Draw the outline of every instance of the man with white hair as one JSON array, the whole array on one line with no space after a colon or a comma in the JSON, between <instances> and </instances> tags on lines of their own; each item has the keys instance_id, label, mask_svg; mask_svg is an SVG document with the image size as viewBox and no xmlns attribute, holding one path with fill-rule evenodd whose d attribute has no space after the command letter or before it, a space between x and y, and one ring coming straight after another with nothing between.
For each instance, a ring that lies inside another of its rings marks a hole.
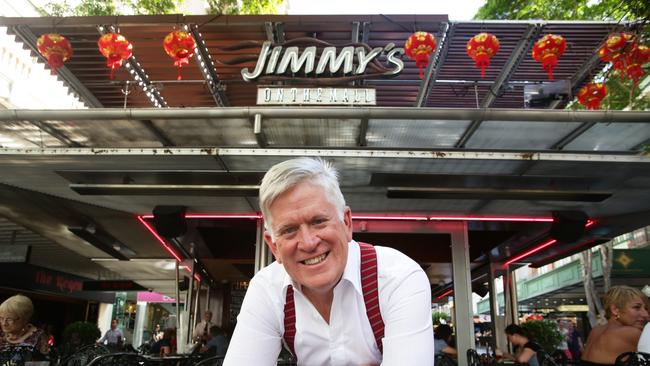
<instances>
[{"instance_id":1,"label":"man with white hair","mask_svg":"<svg viewBox=\"0 0 650 366\"><path fill-rule=\"evenodd\" d=\"M430 285L426 275L417 263L396 250L357 242L352 239L352 217L339 187L337 173L332 165L319 159L297 158L277 164L267 172L260 185L260 204L265 222L264 239L276 258L275 262L258 272L250 282L223 365L275 365L283 343L301 365L433 365L434 353L432 330Z\"/></svg>"}]
</instances>

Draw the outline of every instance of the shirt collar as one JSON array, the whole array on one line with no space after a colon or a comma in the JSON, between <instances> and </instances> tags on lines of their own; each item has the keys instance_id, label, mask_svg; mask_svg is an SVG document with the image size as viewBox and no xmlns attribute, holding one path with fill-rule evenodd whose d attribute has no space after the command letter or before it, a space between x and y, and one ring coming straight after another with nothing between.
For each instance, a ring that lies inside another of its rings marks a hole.
<instances>
[{"instance_id":1,"label":"shirt collar","mask_svg":"<svg viewBox=\"0 0 650 366\"><path fill-rule=\"evenodd\" d=\"M362 290L360 278L360 251L358 243L352 239L348 244L348 256L346 265L341 280L337 286L339 286L342 281L347 281L353 286L358 293L362 295ZM286 271L284 271L284 275L282 287L284 292L290 284L294 289L301 292L301 286L294 282Z\"/></svg>"}]
</instances>

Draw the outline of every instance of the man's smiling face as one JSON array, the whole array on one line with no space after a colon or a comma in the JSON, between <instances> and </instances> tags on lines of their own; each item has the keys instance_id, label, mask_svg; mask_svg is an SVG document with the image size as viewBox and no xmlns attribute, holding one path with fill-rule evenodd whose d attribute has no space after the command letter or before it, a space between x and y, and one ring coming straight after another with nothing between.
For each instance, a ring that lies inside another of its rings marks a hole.
<instances>
[{"instance_id":1,"label":"man's smiling face","mask_svg":"<svg viewBox=\"0 0 650 366\"><path fill-rule=\"evenodd\" d=\"M343 221L335 205L329 201L323 188L306 181L299 184L278 196L270 207L273 236L267 231L264 236L277 261L282 264L293 280L302 286L303 290L323 294L331 291L341 278L347 262L348 243L352 238L352 225L350 208L346 207L343 213Z\"/></svg>"}]
</instances>

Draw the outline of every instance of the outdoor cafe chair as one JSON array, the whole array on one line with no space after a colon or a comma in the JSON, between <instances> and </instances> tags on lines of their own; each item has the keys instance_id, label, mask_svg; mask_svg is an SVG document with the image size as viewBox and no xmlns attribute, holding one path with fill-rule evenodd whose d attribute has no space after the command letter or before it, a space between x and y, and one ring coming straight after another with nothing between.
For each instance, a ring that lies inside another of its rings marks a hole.
<instances>
[{"instance_id":1,"label":"outdoor cafe chair","mask_svg":"<svg viewBox=\"0 0 650 366\"><path fill-rule=\"evenodd\" d=\"M615 366L650 366L650 354L642 352L627 352L621 354L616 358L615 362Z\"/></svg>"},{"instance_id":2,"label":"outdoor cafe chair","mask_svg":"<svg viewBox=\"0 0 650 366\"><path fill-rule=\"evenodd\" d=\"M153 363L143 356L136 353L113 353L111 354L102 355L93 359L87 366L146 366L153 365Z\"/></svg>"},{"instance_id":3,"label":"outdoor cafe chair","mask_svg":"<svg viewBox=\"0 0 650 366\"><path fill-rule=\"evenodd\" d=\"M476 350L470 348L470 349L467 350L467 358L468 366L482 366L482 363L479 355Z\"/></svg>"},{"instance_id":4,"label":"outdoor cafe chair","mask_svg":"<svg viewBox=\"0 0 650 366\"><path fill-rule=\"evenodd\" d=\"M221 366L224 360L224 356L214 356L204 359L194 365L196 366Z\"/></svg>"},{"instance_id":5,"label":"outdoor cafe chair","mask_svg":"<svg viewBox=\"0 0 650 366\"><path fill-rule=\"evenodd\" d=\"M85 366L89 363L95 358L99 356L109 354L110 350L104 346L95 344L91 344L82 347L77 350L69 356L61 361L57 366Z\"/></svg>"},{"instance_id":6,"label":"outdoor cafe chair","mask_svg":"<svg viewBox=\"0 0 650 366\"><path fill-rule=\"evenodd\" d=\"M457 364L455 360L451 357L447 355L443 354L440 354L435 356L435 360L434 364L437 366L457 366Z\"/></svg>"}]
</instances>

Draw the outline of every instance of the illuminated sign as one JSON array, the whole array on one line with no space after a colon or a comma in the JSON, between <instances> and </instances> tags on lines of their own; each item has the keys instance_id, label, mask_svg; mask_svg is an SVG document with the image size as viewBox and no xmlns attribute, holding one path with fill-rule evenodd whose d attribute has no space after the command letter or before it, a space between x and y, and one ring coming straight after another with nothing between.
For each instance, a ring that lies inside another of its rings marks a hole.
<instances>
[{"instance_id":1,"label":"illuminated sign","mask_svg":"<svg viewBox=\"0 0 650 366\"><path fill-rule=\"evenodd\" d=\"M562 304L564 305L559 305L557 308L558 311L563 312L588 312L589 310L588 305L582 305L576 304L578 305L566 304Z\"/></svg>"},{"instance_id":2,"label":"illuminated sign","mask_svg":"<svg viewBox=\"0 0 650 366\"><path fill-rule=\"evenodd\" d=\"M295 87L291 88L277 87L259 87L257 95L257 104L260 105L376 105L376 96L375 89L371 88L299 88Z\"/></svg>"},{"instance_id":3,"label":"illuminated sign","mask_svg":"<svg viewBox=\"0 0 650 366\"><path fill-rule=\"evenodd\" d=\"M343 47L339 50L334 46L323 47L319 55L316 45L305 47L301 52L298 46L284 47L288 44L293 44L299 41L303 43L308 42L322 46L324 42L313 38L301 38L303 39L290 41L282 45L273 46L272 42L268 41L263 43L255 68L251 71L247 68L241 70L241 74L244 80L249 82L264 77L274 77L278 80L299 81L311 80L315 81L324 80L346 81L355 80L377 75L393 76L401 72L405 66L400 56L404 54L404 48L396 48L392 42L383 47L370 48L366 43ZM375 73L366 74L366 70L369 66ZM286 74L291 74L283 80L278 77ZM385 62L379 62L380 56Z\"/></svg>"},{"instance_id":4,"label":"illuminated sign","mask_svg":"<svg viewBox=\"0 0 650 366\"><path fill-rule=\"evenodd\" d=\"M0 262L5 263L25 263L29 261L30 251L31 247L28 245L8 245L0 247Z\"/></svg>"}]
</instances>

